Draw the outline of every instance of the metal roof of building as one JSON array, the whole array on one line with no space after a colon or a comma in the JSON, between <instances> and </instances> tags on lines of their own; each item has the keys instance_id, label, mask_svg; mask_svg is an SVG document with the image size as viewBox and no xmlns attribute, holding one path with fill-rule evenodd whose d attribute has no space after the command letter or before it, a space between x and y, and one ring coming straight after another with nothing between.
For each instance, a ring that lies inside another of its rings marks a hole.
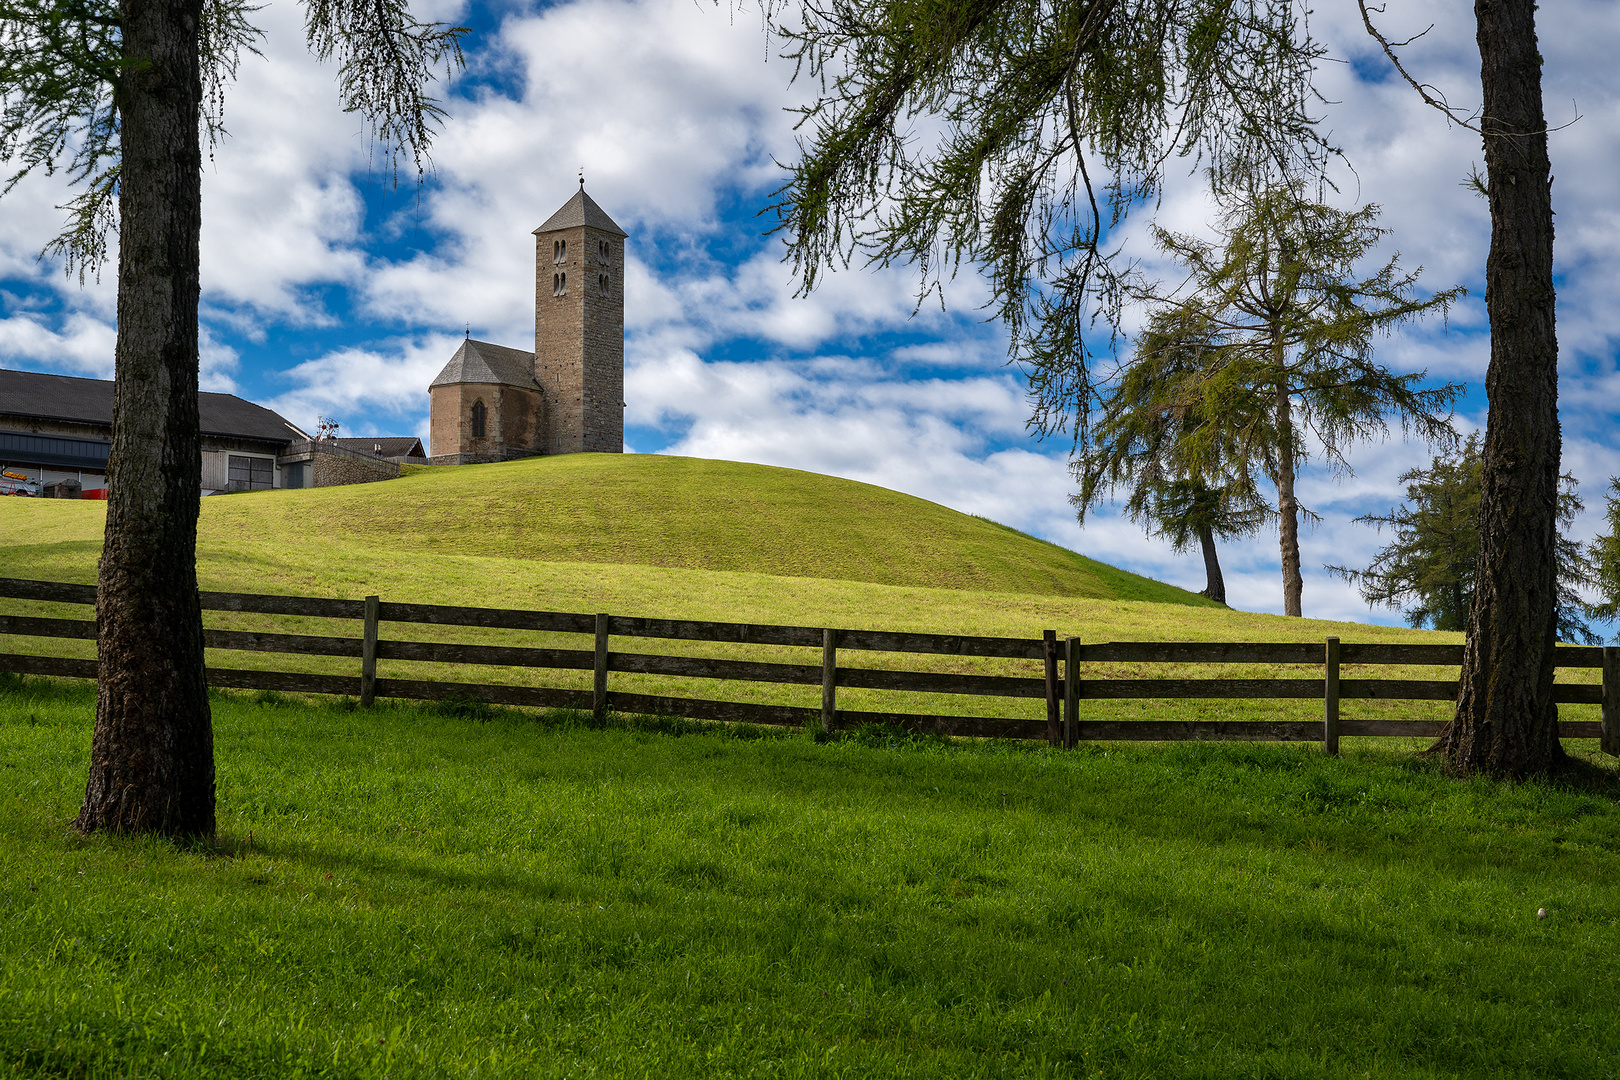
<instances>
[{"instance_id":1,"label":"metal roof of building","mask_svg":"<svg viewBox=\"0 0 1620 1080\"><path fill-rule=\"evenodd\" d=\"M534 235L584 226L611 233L623 237L628 235L586 193L582 187L563 206L534 231Z\"/></svg>"},{"instance_id":2,"label":"metal roof of building","mask_svg":"<svg viewBox=\"0 0 1620 1080\"><path fill-rule=\"evenodd\" d=\"M430 384L430 388L448 385L467 383L514 385L528 389L539 389L533 377L533 353L466 338L446 366Z\"/></svg>"},{"instance_id":3,"label":"metal roof of building","mask_svg":"<svg viewBox=\"0 0 1620 1080\"><path fill-rule=\"evenodd\" d=\"M0 369L0 415L108 425L112 424L114 383L109 381L51 374ZM230 394L202 392L199 396L200 427L203 434L284 443L309 437L274 411Z\"/></svg>"}]
</instances>

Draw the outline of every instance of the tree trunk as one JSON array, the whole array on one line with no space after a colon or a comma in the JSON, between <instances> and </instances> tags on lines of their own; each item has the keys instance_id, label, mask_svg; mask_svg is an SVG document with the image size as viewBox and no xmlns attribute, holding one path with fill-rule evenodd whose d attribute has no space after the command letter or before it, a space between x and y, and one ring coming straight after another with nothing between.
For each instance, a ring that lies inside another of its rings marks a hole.
<instances>
[{"instance_id":1,"label":"tree trunk","mask_svg":"<svg viewBox=\"0 0 1620 1080\"><path fill-rule=\"evenodd\" d=\"M1278 455L1278 475L1277 479L1280 547L1285 616L1302 617L1302 579L1298 538L1298 506L1295 491L1295 474L1296 468L1291 417L1291 404L1285 378L1277 389Z\"/></svg>"},{"instance_id":2,"label":"tree trunk","mask_svg":"<svg viewBox=\"0 0 1620 1080\"><path fill-rule=\"evenodd\" d=\"M1217 552L1212 531L1206 527L1202 527L1198 530L1206 571L1206 589L1202 591L1202 595L1224 605L1226 601L1223 576L1219 565Z\"/></svg>"},{"instance_id":3,"label":"tree trunk","mask_svg":"<svg viewBox=\"0 0 1620 1080\"><path fill-rule=\"evenodd\" d=\"M76 824L81 831L154 832L177 837L211 836L215 826L213 749L195 568L196 527L200 489L200 445L197 397L200 203L199 78L200 0L124 0L121 13L126 68L117 91L121 125L120 232L116 374L107 520L97 599L99 690L87 790Z\"/></svg>"},{"instance_id":4,"label":"tree trunk","mask_svg":"<svg viewBox=\"0 0 1620 1080\"><path fill-rule=\"evenodd\" d=\"M1552 695L1556 616L1557 489L1560 459L1551 187L1533 0L1476 0L1477 34L1482 63L1484 151L1493 229L1485 277L1492 350L1486 379L1489 408L1484 449L1479 519L1480 545L1456 714L1435 746L1457 772L1517 776L1546 772L1564 761Z\"/></svg>"}]
</instances>

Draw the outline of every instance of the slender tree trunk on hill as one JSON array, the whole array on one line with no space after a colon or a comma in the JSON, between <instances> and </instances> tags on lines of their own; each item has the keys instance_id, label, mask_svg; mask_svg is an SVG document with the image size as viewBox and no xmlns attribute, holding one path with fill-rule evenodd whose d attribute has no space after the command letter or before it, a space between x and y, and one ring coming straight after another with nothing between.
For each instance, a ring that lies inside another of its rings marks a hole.
<instances>
[{"instance_id":1,"label":"slender tree trunk on hill","mask_svg":"<svg viewBox=\"0 0 1620 1080\"><path fill-rule=\"evenodd\" d=\"M1482 64L1482 126L1492 229L1485 281L1492 349L1486 383L1489 404L1479 516L1480 544L1474 599L1469 618L1457 711L1435 747L1456 771L1518 776L1547 772L1564 762L1552 693L1556 616L1556 551L1560 433L1557 411L1557 349L1554 302L1551 181L1533 0L1476 0L1477 36Z\"/></svg>"},{"instance_id":2,"label":"slender tree trunk on hill","mask_svg":"<svg viewBox=\"0 0 1620 1080\"><path fill-rule=\"evenodd\" d=\"M1211 529L1207 527L1199 527L1199 537L1206 570L1206 588L1201 594L1223 605L1226 603L1223 575L1219 563L1215 540Z\"/></svg>"},{"instance_id":3,"label":"slender tree trunk on hill","mask_svg":"<svg viewBox=\"0 0 1620 1080\"><path fill-rule=\"evenodd\" d=\"M200 198L199 49L200 0L125 0L121 8L124 55L132 61L116 90L121 122L120 238L117 358L107 524L99 574L97 617L101 675L86 797L75 824L81 831L158 832L177 837L209 836L215 831L215 798L211 718L204 675L202 629L195 571L196 527L200 489L200 441L197 409Z\"/></svg>"},{"instance_id":4,"label":"slender tree trunk on hill","mask_svg":"<svg viewBox=\"0 0 1620 1080\"><path fill-rule=\"evenodd\" d=\"M1285 616L1301 617L1303 584L1298 536L1298 505L1295 490L1296 460L1287 373L1279 358L1279 366L1276 409L1278 429L1278 475L1277 480L1280 548Z\"/></svg>"}]
</instances>

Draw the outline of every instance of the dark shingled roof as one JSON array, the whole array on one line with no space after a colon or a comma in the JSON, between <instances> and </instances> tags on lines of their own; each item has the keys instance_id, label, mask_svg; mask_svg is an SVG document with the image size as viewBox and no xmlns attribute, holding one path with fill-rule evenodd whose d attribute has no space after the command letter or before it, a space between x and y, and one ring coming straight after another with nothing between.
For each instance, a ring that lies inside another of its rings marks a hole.
<instances>
[{"instance_id":1,"label":"dark shingled roof","mask_svg":"<svg viewBox=\"0 0 1620 1080\"><path fill-rule=\"evenodd\" d=\"M539 389L533 377L533 353L467 338L447 365L430 384L429 388L464 383L497 383Z\"/></svg>"},{"instance_id":2,"label":"dark shingled roof","mask_svg":"<svg viewBox=\"0 0 1620 1080\"><path fill-rule=\"evenodd\" d=\"M0 369L0 414L13 416L112 425L114 382L104 380ZM227 393L199 393L200 428L203 434L284 443L309 437L271 410Z\"/></svg>"},{"instance_id":3,"label":"dark shingled roof","mask_svg":"<svg viewBox=\"0 0 1620 1080\"><path fill-rule=\"evenodd\" d=\"M336 444L345 449L365 454L371 454L385 458L398 457L425 457L420 440L414 437L345 437L335 439Z\"/></svg>"},{"instance_id":4,"label":"dark shingled roof","mask_svg":"<svg viewBox=\"0 0 1620 1080\"><path fill-rule=\"evenodd\" d=\"M624 237L628 235L581 188L578 192L533 233L537 235L549 232L585 226Z\"/></svg>"}]
</instances>

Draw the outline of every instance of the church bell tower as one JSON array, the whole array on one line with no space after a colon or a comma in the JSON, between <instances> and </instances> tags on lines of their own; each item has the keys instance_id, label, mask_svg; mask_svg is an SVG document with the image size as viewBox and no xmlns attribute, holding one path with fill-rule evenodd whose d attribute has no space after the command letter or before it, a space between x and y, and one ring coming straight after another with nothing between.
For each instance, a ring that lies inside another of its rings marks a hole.
<instances>
[{"instance_id":1,"label":"church bell tower","mask_svg":"<svg viewBox=\"0 0 1620 1080\"><path fill-rule=\"evenodd\" d=\"M582 178L579 191L536 230L536 309L533 377L544 395L549 425L547 453L622 452L624 441L624 246L628 235L586 194Z\"/></svg>"}]
</instances>

